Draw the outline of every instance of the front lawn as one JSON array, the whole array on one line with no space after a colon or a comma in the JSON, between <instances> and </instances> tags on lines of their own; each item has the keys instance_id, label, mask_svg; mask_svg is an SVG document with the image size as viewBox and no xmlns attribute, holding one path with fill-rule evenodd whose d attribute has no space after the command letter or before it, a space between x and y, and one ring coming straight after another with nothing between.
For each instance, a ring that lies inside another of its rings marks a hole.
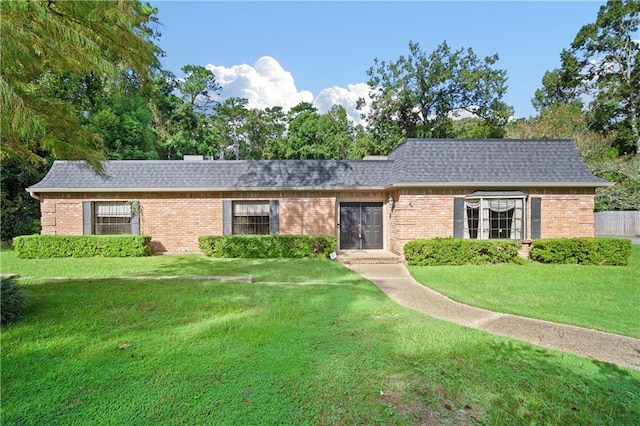
<instances>
[{"instance_id":1,"label":"front lawn","mask_svg":"<svg viewBox=\"0 0 640 426\"><path fill-rule=\"evenodd\" d=\"M417 281L459 302L496 311L585 327L640 338L640 246L634 245L629 266L548 265L531 262L521 265L451 266L409 267L410 272Z\"/></svg>"},{"instance_id":2,"label":"front lawn","mask_svg":"<svg viewBox=\"0 0 640 426\"><path fill-rule=\"evenodd\" d=\"M24 281L27 308L23 320L2 329L2 424L398 424L592 424L633 425L640 416L640 372L550 350L439 321L396 305L372 284L338 264L327 261L220 261L194 256L169 256L146 259L149 264L114 261L110 278ZM190 274L220 275L232 265L231 275L258 275L262 281L289 283L273 285L191 280L142 280L113 278L117 273L173 275L180 271ZM71 268L101 267L94 260L58 259L54 275L81 273ZM15 261L21 275L35 276L22 261ZM5 267L6 252L2 253L2 272L9 272Z\"/></svg>"},{"instance_id":3,"label":"front lawn","mask_svg":"<svg viewBox=\"0 0 640 426\"><path fill-rule=\"evenodd\" d=\"M40 278L45 277L90 277L111 278L127 276L179 276L198 275L221 276L238 276L245 275L252 276L256 282L314 281L335 282L344 278L343 268L333 268L331 263L312 259L216 259L197 254L176 256L172 255L160 255L148 257L104 258L99 257L89 258L79 258L23 259L17 258L13 250L1 250L0 255L0 273L15 273L22 277Z\"/></svg>"}]
</instances>

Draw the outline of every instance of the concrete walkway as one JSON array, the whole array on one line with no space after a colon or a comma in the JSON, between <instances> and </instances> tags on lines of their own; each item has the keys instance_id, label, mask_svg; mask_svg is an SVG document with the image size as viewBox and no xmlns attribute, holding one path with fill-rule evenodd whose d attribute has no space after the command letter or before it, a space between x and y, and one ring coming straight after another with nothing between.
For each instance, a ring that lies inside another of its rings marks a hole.
<instances>
[{"instance_id":1,"label":"concrete walkway","mask_svg":"<svg viewBox=\"0 0 640 426\"><path fill-rule=\"evenodd\" d=\"M458 303L416 282L403 264L353 264L346 266L374 283L393 300L404 306L437 318L504 336L511 337L549 348L556 349L592 358L601 361L640 370L640 340L628 337L572 326L494 312Z\"/></svg>"}]
</instances>

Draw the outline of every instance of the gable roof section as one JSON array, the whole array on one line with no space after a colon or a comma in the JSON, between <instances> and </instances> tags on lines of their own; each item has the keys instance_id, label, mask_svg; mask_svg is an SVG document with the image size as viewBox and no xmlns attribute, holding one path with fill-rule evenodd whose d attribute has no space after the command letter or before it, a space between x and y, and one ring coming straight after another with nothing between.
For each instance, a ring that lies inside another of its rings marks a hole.
<instances>
[{"instance_id":1,"label":"gable roof section","mask_svg":"<svg viewBox=\"0 0 640 426\"><path fill-rule=\"evenodd\" d=\"M570 140L507 140L409 139L391 152L386 160L366 160L358 161L336 160L178 161L162 160L158 161L138 160L108 161L104 163L104 175L97 175L81 161L56 161L43 180L27 189L30 192L136 192L159 191L176 192L185 191L292 190L369 189L380 190L396 187L482 187L488 188L543 187L596 187L610 185L589 172Z\"/></svg>"},{"instance_id":2,"label":"gable roof section","mask_svg":"<svg viewBox=\"0 0 640 426\"><path fill-rule=\"evenodd\" d=\"M606 182L594 176L588 169L580 157L571 140L542 140L496 139L477 140L463 139L409 139L389 154L388 158L394 162L394 173L393 186L422 186L431 184L461 186L469 184L489 187L510 184L516 186L606 186Z\"/></svg>"},{"instance_id":3,"label":"gable roof section","mask_svg":"<svg viewBox=\"0 0 640 426\"><path fill-rule=\"evenodd\" d=\"M83 162L75 161L56 161L48 173L42 181L27 189L32 192L73 192L116 191L120 192L161 191L213 191L281 189L369 188L376 189L384 187L391 173L391 161L285 160L281 161L193 161L171 160L164 161L134 160L121 160L103 162L103 175L98 175Z\"/></svg>"}]
</instances>

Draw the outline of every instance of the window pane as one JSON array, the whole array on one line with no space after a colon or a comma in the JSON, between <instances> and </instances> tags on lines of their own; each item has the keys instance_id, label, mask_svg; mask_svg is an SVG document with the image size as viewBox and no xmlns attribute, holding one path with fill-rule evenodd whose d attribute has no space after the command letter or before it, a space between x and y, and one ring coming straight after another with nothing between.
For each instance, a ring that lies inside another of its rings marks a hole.
<instances>
[{"instance_id":1,"label":"window pane","mask_svg":"<svg viewBox=\"0 0 640 426\"><path fill-rule=\"evenodd\" d=\"M127 203L113 202L105 203L96 203L95 208L95 213L97 217L131 217L131 206Z\"/></svg>"},{"instance_id":2,"label":"window pane","mask_svg":"<svg viewBox=\"0 0 640 426\"><path fill-rule=\"evenodd\" d=\"M131 207L129 203L123 202L96 202L94 213L94 234L99 235L108 235L127 234L131 233Z\"/></svg>"},{"instance_id":3,"label":"window pane","mask_svg":"<svg viewBox=\"0 0 640 426\"><path fill-rule=\"evenodd\" d=\"M474 196L466 200L466 225L468 228L465 237L472 239L522 239L524 235L524 198L502 198L478 197Z\"/></svg>"},{"instance_id":4,"label":"window pane","mask_svg":"<svg viewBox=\"0 0 640 426\"><path fill-rule=\"evenodd\" d=\"M233 222L232 230L233 234L265 235L270 233L270 210L268 201L253 202L239 201L233 203Z\"/></svg>"},{"instance_id":5,"label":"window pane","mask_svg":"<svg viewBox=\"0 0 640 426\"><path fill-rule=\"evenodd\" d=\"M514 209L498 212L490 209L489 230L489 238L494 239L511 239L511 228L514 210Z\"/></svg>"},{"instance_id":6,"label":"window pane","mask_svg":"<svg viewBox=\"0 0 640 426\"><path fill-rule=\"evenodd\" d=\"M479 219L479 214L480 210L479 208L467 207L466 210L467 214L467 218L468 234L470 239L478 239Z\"/></svg>"}]
</instances>

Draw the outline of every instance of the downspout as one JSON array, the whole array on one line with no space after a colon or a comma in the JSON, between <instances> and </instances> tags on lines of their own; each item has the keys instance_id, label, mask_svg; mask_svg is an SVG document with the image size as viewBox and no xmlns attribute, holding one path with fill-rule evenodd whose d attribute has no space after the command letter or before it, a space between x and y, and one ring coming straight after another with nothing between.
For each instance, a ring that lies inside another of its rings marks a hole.
<instances>
[{"instance_id":1,"label":"downspout","mask_svg":"<svg viewBox=\"0 0 640 426\"><path fill-rule=\"evenodd\" d=\"M40 196L38 195L33 191L27 189L27 191L31 197L39 201L40 201Z\"/></svg>"}]
</instances>

